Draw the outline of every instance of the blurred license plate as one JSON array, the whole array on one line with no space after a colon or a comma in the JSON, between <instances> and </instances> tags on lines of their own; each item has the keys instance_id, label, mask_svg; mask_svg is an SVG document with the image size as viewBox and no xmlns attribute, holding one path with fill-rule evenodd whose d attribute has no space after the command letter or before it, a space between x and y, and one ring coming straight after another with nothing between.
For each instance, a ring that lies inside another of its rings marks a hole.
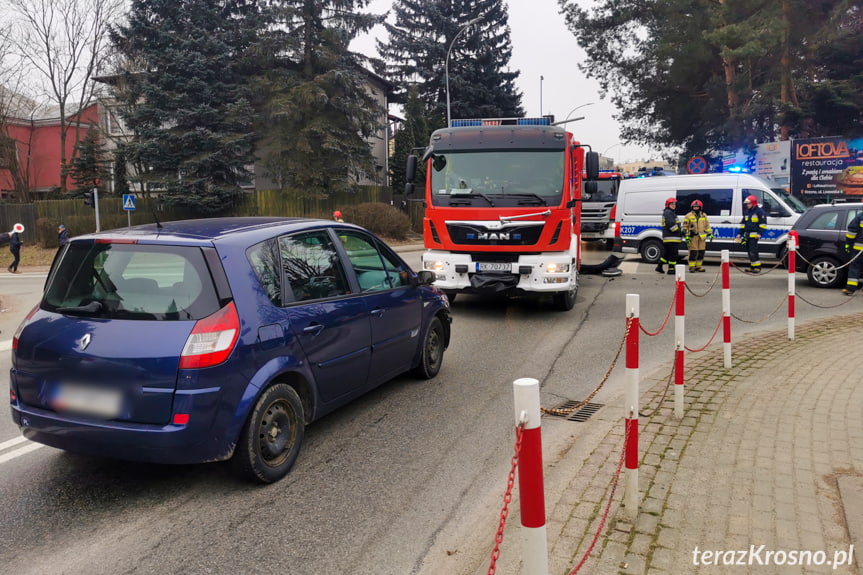
<instances>
[{"instance_id":1,"label":"blurred license plate","mask_svg":"<svg viewBox=\"0 0 863 575\"><path fill-rule=\"evenodd\" d=\"M110 389L79 384L58 384L51 406L57 411L71 412L107 418L112 418L120 415L122 396L118 390Z\"/></svg>"},{"instance_id":2,"label":"blurred license plate","mask_svg":"<svg viewBox=\"0 0 863 575\"><path fill-rule=\"evenodd\" d=\"M488 262L476 262L476 271L490 271L511 272L512 268L512 263Z\"/></svg>"}]
</instances>

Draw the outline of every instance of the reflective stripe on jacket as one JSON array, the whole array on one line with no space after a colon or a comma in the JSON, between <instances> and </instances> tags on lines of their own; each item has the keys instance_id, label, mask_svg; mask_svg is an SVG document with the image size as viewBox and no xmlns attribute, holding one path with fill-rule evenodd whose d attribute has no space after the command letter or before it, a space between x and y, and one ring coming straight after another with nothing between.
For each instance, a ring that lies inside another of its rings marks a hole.
<instances>
[{"instance_id":1,"label":"reflective stripe on jacket","mask_svg":"<svg viewBox=\"0 0 863 575\"><path fill-rule=\"evenodd\" d=\"M863 213L858 213L851 221L848 226L848 230L846 234L846 243L853 244L853 250L863 250Z\"/></svg>"},{"instance_id":2,"label":"reflective stripe on jacket","mask_svg":"<svg viewBox=\"0 0 863 575\"><path fill-rule=\"evenodd\" d=\"M753 238L757 235L763 235L767 229L767 216L763 209L759 207L754 207L747 211L740 224L740 234L744 237L749 238Z\"/></svg>"},{"instance_id":3,"label":"reflective stripe on jacket","mask_svg":"<svg viewBox=\"0 0 863 575\"><path fill-rule=\"evenodd\" d=\"M663 242L678 242L682 241L682 228L678 219L676 212L670 208L665 208L662 215L662 232Z\"/></svg>"}]
</instances>

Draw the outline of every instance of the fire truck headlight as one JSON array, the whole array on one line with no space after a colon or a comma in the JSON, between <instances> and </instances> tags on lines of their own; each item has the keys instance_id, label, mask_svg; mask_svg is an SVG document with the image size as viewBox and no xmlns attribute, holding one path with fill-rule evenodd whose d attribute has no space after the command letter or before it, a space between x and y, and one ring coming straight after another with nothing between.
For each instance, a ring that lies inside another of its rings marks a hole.
<instances>
[{"instance_id":1,"label":"fire truck headlight","mask_svg":"<svg viewBox=\"0 0 863 575\"><path fill-rule=\"evenodd\" d=\"M568 273L570 270L570 265L563 263L550 263L546 265L546 273Z\"/></svg>"},{"instance_id":2,"label":"fire truck headlight","mask_svg":"<svg viewBox=\"0 0 863 575\"><path fill-rule=\"evenodd\" d=\"M444 271L444 262L439 260L437 261L428 260L424 260L423 265L424 269L433 271L440 272Z\"/></svg>"}]
</instances>

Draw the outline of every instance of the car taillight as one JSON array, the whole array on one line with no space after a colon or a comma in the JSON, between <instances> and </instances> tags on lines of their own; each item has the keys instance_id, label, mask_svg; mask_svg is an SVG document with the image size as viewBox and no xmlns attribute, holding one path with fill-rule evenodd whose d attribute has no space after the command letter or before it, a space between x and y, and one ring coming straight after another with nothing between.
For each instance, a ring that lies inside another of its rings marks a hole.
<instances>
[{"instance_id":1,"label":"car taillight","mask_svg":"<svg viewBox=\"0 0 863 575\"><path fill-rule=\"evenodd\" d=\"M183 348L179 365L179 369L191 369L211 367L219 364L225 361L233 350L239 335L239 319L234 302L230 303L212 315L197 321Z\"/></svg>"},{"instance_id":2,"label":"car taillight","mask_svg":"<svg viewBox=\"0 0 863 575\"><path fill-rule=\"evenodd\" d=\"M621 222L617 221L616 221L614 225L614 233L615 237L620 237L621 235Z\"/></svg>"},{"instance_id":3,"label":"car taillight","mask_svg":"<svg viewBox=\"0 0 863 575\"><path fill-rule=\"evenodd\" d=\"M13 352L17 351L19 342L19 338L24 328L29 321L35 314L39 308L38 304L33 308L19 325L15 332L13 336L12 343L12 350Z\"/></svg>"},{"instance_id":4,"label":"car taillight","mask_svg":"<svg viewBox=\"0 0 863 575\"><path fill-rule=\"evenodd\" d=\"M611 208L610 213L610 218L609 216L610 221L614 221L616 218L616 204Z\"/></svg>"}]
</instances>

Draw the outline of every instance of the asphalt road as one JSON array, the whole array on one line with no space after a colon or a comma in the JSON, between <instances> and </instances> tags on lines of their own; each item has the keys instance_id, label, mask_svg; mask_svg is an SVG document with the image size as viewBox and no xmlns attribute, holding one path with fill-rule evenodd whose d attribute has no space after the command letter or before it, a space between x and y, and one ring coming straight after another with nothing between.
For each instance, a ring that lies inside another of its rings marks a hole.
<instances>
[{"instance_id":1,"label":"asphalt road","mask_svg":"<svg viewBox=\"0 0 863 575\"><path fill-rule=\"evenodd\" d=\"M22 441L8 414L0 414L0 559L3 573L29 574L206 573L221 574L273 573L437 574L436 560L454 552L481 571L492 547L513 448L512 380L531 376L542 381L542 406L551 408L567 400L580 400L594 389L608 370L624 332L626 293L641 294L641 323L648 331L658 331L670 309L675 281L629 255L620 277L584 276L573 311L556 312L549 301L522 300L496 301L461 295L454 304L453 339L439 377L426 383L403 376L309 427L299 460L287 479L264 488L241 483L223 463L192 466L154 466L76 456ZM789 282L783 269L753 278L732 270L732 310L735 335L786 326L784 299ZM703 297L686 296L686 346L696 349L708 342L722 316L718 265L711 263L707 272L688 277L690 289ZM0 293L11 306L0 314L0 350L7 350L13 329L37 300L44 276L0 276ZM859 298L847 298L838 292L808 288L801 273L797 276L800 296L820 307L797 300L798 322L840 314L859 307ZM590 424L547 417L543 420L544 457L546 466ZM641 336L641 369L650 370L672 359L674 351L674 313L659 336ZM623 356L594 403L613 402L622 394ZM607 252L587 251L587 263L602 261ZM419 251L403 254L412 266L419 267ZM9 353L0 353L0 371L9 370ZM697 354L688 354L687 361L697 361Z\"/></svg>"}]
</instances>

